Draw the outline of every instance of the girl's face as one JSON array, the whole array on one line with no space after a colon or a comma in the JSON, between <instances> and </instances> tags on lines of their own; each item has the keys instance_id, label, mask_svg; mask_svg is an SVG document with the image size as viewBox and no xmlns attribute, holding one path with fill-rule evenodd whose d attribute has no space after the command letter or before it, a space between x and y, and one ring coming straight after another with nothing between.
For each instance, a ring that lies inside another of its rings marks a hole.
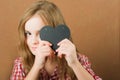
<instances>
[{"instance_id":1,"label":"girl's face","mask_svg":"<svg viewBox=\"0 0 120 80\"><path fill-rule=\"evenodd\" d=\"M40 16L36 14L37 15L35 15L28 20L25 24L25 30L26 36L27 44L30 50L33 54L34 56L34 52L37 48L41 41L40 37L39 36L39 32L44 25L45 27L45 24Z\"/></svg>"}]
</instances>

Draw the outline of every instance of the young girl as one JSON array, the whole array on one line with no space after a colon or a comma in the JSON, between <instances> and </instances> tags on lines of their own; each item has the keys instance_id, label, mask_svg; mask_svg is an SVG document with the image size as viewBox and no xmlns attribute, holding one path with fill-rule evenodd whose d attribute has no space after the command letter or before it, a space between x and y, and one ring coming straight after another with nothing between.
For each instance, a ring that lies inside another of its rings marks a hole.
<instances>
[{"instance_id":1,"label":"young girl","mask_svg":"<svg viewBox=\"0 0 120 80\"><path fill-rule=\"evenodd\" d=\"M62 15L60 11L56 6L56 5L50 2L43 0L45 1L38 1L35 3L26 11L19 24L18 31L19 29L20 41L20 53L21 57L20 57L15 60L13 69L12 74L10 80L100 80L102 79L95 75L91 68L91 65L87 57L83 55L78 53L75 46L72 42L72 40L65 39L61 41L57 44L59 46L57 50L55 51L51 49L52 44L50 42L41 40L39 36L39 32L45 25L49 25L54 27L60 24L65 24L65 22ZM59 54L55 55L56 51Z\"/></svg>"}]
</instances>

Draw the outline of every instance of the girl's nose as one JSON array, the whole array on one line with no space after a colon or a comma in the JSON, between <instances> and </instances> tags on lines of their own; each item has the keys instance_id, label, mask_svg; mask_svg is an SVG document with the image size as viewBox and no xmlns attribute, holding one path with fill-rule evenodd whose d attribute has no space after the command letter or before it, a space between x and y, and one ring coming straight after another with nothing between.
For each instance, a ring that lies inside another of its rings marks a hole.
<instances>
[{"instance_id":1,"label":"girl's nose","mask_svg":"<svg viewBox=\"0 0 120 80\"><path fill-rule=\"evenodd\" d=\"M39 40L40 41L38 37L34 37L32 41L33 44L35 45L39 44Z\"/></svg>"}]
</instances>

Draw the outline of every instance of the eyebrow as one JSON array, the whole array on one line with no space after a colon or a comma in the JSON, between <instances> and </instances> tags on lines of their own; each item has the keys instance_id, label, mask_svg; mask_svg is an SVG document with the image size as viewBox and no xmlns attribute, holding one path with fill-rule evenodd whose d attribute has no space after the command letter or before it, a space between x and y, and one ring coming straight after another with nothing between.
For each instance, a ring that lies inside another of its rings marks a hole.
<instances>
[{"instance_id":1,"label":"eyebrow","mask_svg":"<svg viewBox=\"0 0 120 80\"><path fill-rule=\"evenodd\" d=\"M32 33L30 31L26 30L25 29L25 33ZM40 31L40 30L35 31L37 32L38 35Z\"/></svg>"}]
</instances>

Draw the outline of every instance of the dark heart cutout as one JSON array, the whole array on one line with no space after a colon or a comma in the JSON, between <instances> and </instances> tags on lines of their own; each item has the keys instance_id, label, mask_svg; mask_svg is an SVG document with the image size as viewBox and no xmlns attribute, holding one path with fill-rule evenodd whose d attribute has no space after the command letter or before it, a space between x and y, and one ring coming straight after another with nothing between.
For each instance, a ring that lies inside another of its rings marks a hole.
<instances>
[{"instance_id":1,"label":"dark heart cutout","mask_svg":"<svg viewBox=\"0 0 120 80\"><path fill-rule=\"evenodd\" d=\"M58 26L54 28L50 26L44 26L40 31L40 36L41 40L50 41L48 42L52 43L52 49L55 50L58 48L57 43L66 38L69 39L70 37L70 32L69 28L65 25L58 25Z\"/></svg>"}]
</instances>

